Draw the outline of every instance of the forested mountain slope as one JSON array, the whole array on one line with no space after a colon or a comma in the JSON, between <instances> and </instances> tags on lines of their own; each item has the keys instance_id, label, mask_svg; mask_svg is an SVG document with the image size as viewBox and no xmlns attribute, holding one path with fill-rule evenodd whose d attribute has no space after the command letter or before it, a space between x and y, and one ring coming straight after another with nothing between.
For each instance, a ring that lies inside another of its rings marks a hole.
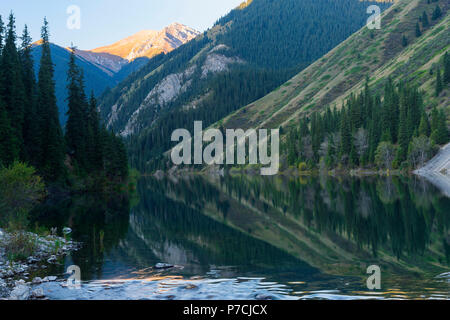
<instances>
[{"instance_id":1,"label":"forested mountain slope","mask_svg":"<svg viewBox=\"0 0 450 320\"><path fill-rule=\"evenodd\" d=\"M170 148L170 135L173 130L179 128L192 129L194 120L203 120L205 125L209 125L232 112L262 97L337 45L362 26L368 19L367 8L371 3L352 0L283 0L277 1L255 0L246 2L218 21L214 27L187 44L168 54L155 57L144 68L132 75L102 97L100 108L102 116L108 127L130 139L130 153L133 165L145 170L155 166L153 160ZM378 4L383 8L387 8L389 4Z\"/></svg>"},{"instance_id":2,"label":"forested mountain slope","mask_svg":"<svg viewBox=\"0 0 450 320\"><path fill-rule=\"evenodd\" d=\"M374 93L382 96L384 86L390 77L393 83L402 83L418 86L423 93L426 110L430 110L433 106L446 108L447 118L450 114L450 102L448 86L443 88L443 92L436 96L436 70L441 67L444 54L450 49L450 3L445 0L401 0L383 13L381 30L369 30L366 26L309 67L263 98L239 110L216 124L226 128L247 128L262 127L269 128L286 127L297 124L299 119L326 108L335 106L339 109L352 93L357 94L365 87L366 77L369 77L369 84Z\"/></svg>"},{"instance_id":3,"label":"forested mountain slope","mask_svg":"<svg viewBox=\"0 0 450 320\"><path fill-rule=\"evenodd\" d=\"M51 53L53 60L55 70L54 77L57 102L59 113L60 122L64 125L67 119L67 115L66 114L68 109L67 104L67 77L68 65L70 58L70 50L67 49L54 44L50 44ZM96 65L77 55L76 60L77 65L82 69L85 77L85 83L87 91L89 94L93 91L96 96L101 94L108 87L114 87L118 82L109 74ZM34 66L37 75L40 66L39 62L42 54L42 49L41 42L39 42L34 46L32 51L33 59L36 62Z\"/></svg>"},{"instance_id":4,"label":"forested mountain slope","mask_svg":"<svg viewBox=\"0 0 450 320\"><path fill-rule=\"evenodd\" d=\"M145 30L111 45L91 50L82 50L76 49L76 64L83 70L85 81L86 90L89 94L94 91L95 96L99 96L108 88L113 88L129 75L143 67L151 58L162 52L167 53L177 48L183 44L193 39L199 33L193 29L177 23L174 23L160 31ZM67 76L68 64L72 49L61 47L55 44L51 44L51 49L55 67L55 79L57 100L60 114L60 121L64 125L67 118L67 105L66 101L67 97ZM35 67L37 73L38 68L42 50L42 41L37 41L33 46L33 57L36 62Z\"/></svg>"}]
</instances>

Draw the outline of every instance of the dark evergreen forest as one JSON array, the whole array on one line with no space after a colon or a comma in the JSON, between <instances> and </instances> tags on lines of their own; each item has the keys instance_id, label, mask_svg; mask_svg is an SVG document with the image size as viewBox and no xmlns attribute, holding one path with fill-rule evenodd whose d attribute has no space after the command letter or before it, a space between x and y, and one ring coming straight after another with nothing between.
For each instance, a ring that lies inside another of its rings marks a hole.
<instances>
[{"instance_id":1,"label":"dark evergreen forest","mask_svg":"<svg viewBox=\"0 0 450 320\"><path fill-rule=\"evenodd\" d=\"M298 125L288 132L286 144L288 165L294 165L301 169L316 168L319 163L328 169L350 167L371 167L375 166L387 169L414 168L424 164L433 154L436 145L446 144L449 140L449 134L444 110L439 110L435 107L428 111L422 94L417 87L402 83L395 85L390 79L385 85L383 97L374 95L367 84L363 92L359 94L351 96L340 109L328 107L325 112L315 112L299 121ZM436 94L439 95L445 85L450 83L448 75L450 71L450 55L446 52L442 64L435 70L436 76ZM440 69L444 69L443 76Z\"/></svg>"},{"instance_id":2,"label":"dark evergreen forest","mask_svg":"<svg viewBox=\"0 0 450 320\"><path fill-rule=\"evenodd\" d=\"M32 40L26 26L21 37L16 36L15 17L11 12L6 27L0 19L0 167L9 167L20 161L34 167L47 184L69 186L76 181L94 176L104 181L123 182L129 173L125 146L121 140L101 126L97 109L97 103L92 96L89 100L84 91L83 74L75 63L73 54L70 61L68 74L69 84L67 89L69 93L68 103L69 107L67 128L63 130L59 121L58 110L55 93L54 71L49 40L49 26L46 19L41 31L42 41L42 53L37 80L34 71L34 63L32 53ZM92 185L99 184L97 179ZM20 45L16 44L21 39Z\"/></svg>"},{"instance_id":3,"label":"dark evergreen forest","mask_svg":"<svg viewBox=\"0 0 450 320\"><path fill-rule=\"evenodd\" d=\"M100 101L102 115L103 119L110 113L113 105L121 104L121 110L136 110L155 86L168 75L185 70L195 56L199 65L206 56L199 54L206 46L222 44L227 47L221 54L242 59L245 63L232 66L227 71L211 75L205 79L201 79L201 71L199 67L188 91L163 108L155 105L140 118L139 125L141 132L128 140L130 163L142 171L150 171L161 166L162 153L170 148L170 134L174 129L181 128L192 130L194 120L201 120L206 127L234 111L262 97L273 90L333 48L365 24L368 17L366 11L370 3L351 0L336 1L332 0L307 0L303 1L291 0L282 1L254 0L234 10L226 16L218 20L213 29L220 29L218 33L208 32L167 55L161 55L152 59L146 67L130 76L115 88L104 94ZM120 119L112 126L112 130L120 130L131 114ZM198 98L206 96L195 108L187 109L182 107ZM384 10L390 5L386 3L377 3ZM123 101L121 97L125 91L128 93Z\"/></svg>"}]
</instances>

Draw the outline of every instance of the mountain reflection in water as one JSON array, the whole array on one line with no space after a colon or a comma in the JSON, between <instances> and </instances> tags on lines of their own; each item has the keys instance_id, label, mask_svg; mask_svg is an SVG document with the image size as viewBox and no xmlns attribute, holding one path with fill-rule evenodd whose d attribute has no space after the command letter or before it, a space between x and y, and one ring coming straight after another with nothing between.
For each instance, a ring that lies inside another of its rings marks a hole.
<instances>
[{"instance_id":1,"label":"mountain reflection in water","mask_svg":"<svg viewBox=\"0 0 450 320\"><path fill-rule=\"evenodd\" d=\"M84 243L83 248L46 272L62 274L67 266L75 264L81 267L83 284L80 290L69 290L58 283L47 283L42 285L52 299L312 299L449 298L450 280L450 201L432 186L419 178L371 178L357 179L227 176L223 177L203 176L193 176L181 178L142 178L138 185L137 199L129 200L118 197L107 199L77 198L60 203L43 205L36 213L36 220L47 221L48 225L70 226L74 231L73 238ZM380 265L382 272L382 291L369 291L366 286L367 268L371 265ZM160 262L171 264L174 268L162 270L153 267Z\"/></svg>"}]
</instances>

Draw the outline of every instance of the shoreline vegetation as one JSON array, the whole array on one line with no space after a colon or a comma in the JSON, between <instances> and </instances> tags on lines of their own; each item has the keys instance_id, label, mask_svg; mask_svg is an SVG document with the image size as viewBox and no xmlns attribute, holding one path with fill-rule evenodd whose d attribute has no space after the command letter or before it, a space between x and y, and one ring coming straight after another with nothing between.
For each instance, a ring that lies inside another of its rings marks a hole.
<instances>
[{"instance_id":1,"label":"shoreline vegetation","mask_svg":"<svg viewBox=\"0 0 450 320\"><path fill-rule=\"evenodd\" d=\"M374 91L369 85L371 79L367 76L365 87L359 94L352 93L341 106L326 107L321 110L306 114L296 122L291 122L289 126L279 128L281 137L280 174L311 174L315 172L328 172L332 175L348 175L352 176L413 174L415 170L422 167L434 156L438 153L439 149L450 141L450 134L447 120L450 116L448 107L440 108L426 99L427 95L415 85L410 85L403 82L395 83L389 78L382 93ZM450 76L450 54L448 50L439 61L429 69L429 73L435 76L435 96L444 98L449 94ZM251 174L254 169L262 166L248 165L230 167L229 171L245 171ZM170 172L174 170L166 152L159 169ZM194 166L192 170L205 171L217 171L199 166ZM223 134L227 128L222 127L218 128Z\"/></svg>"},{"instance_id":2,"label":"shoreline vegetation","mask_svg":"<svg viewBox=\"0 0 450 320\"><path fill-rule=\"evenodd\" d=\"M32 275L48 268L49 265L56 264L63 257L80 248L81 244L71 241L70 239L69 228L64 228L65 233L64 237L59 237L54 234L39 235L35 233L24 231L14 231L10 232L0 229L0 300L4 299L13 300L45 299L45 295L43 291L38 289L33 290L33 286L42 282L57 281L57 276L47 276L43 279L39 277L33 277Z\"/></svg>"},{"instance_id":3,"label":"shoreline vegetation","mask_svg":"<svg viewBox=\"0 0 450 320\"><path fill-rule=\"evenodd\" d=\"M388 171L412 171L421 167L436 154L440 147L448 143L450 136L446 121L447 117L446 110L428 106L424 101L424 95L418 89L401 83L396 86L390 79L385 86L383 97L372 93L367 80L366 87L360 95L351 95L341 108L328 108L323 112L314 112L308 117L301 119L298 125L288 130L284 146L287 151L287 157L284 161L286 167L297 167L300 171L319 170L351 171L366 168ZM450 84L450 57L447 52L443 60L448 74L444 83ZM442 88L435 92L437 96L442 92ZM435 71L440 79L439 67Z\"/></svg>"},{"instance_id":4,"label":"shoreline vegetation","mask_svg":"<svg viewBox=\"0 0 450 320\"><path fill-rule=\"evenodd\" d=\"M19 276L27 273L36 265L48 260L48 253L52 253L52 261L76 248L75 244L61 237L66 234L61 230L55 230L54 226L31 225L33 208L44 202L73 197L82 194L98 195L102 199L120 194L127 197L135 190L138 173L129 169L127 152L122 139L111 132L101 123L96 100L92 92L89 98L85 91L84 77L81 69L76 63L74 47L68 65L67 84L68 118L65 128L61 127L58 107L56 103L54 73L49 40L49 25L45 18L41 31L42 45L42 54L39 64L39 70L35 73L32 51L32 40L26 25L21 38L16 35L15 18L12 12L5 27L0 15L0 114L0 226L1 230L0 249L0 280L5 276L7 280L0 281L0 291L5 288L12 289L14 280ZM17 296L30 297L30 292L21 287ZM18 38L23 42L17 46Z\"/></svg>"},{"instance_id":5,"label":"shoreline vegetation","mask_svg":"<svg viewBox=\"0 0 450 320\"><path fill-rule=\"evenodd\" d=\"M294 176L298 177L305 176L316 176L325 175L337 177L353 177L376 176L410 176L414 175L416 170L384 169L352 168L354 169L335 170L323 171L318 169L308 170L301 170L297 168L291 167L279 171L275 176ZM185 168L176 168L174 167L168 171L158 170L151 174L142 174L141 177L146 177L150 176L159 177L166 175L173 175L174 176L182 174L201 175L225 175L223 174L236 175L243 174L248 175L259 176L260 174L259 170L260 166L254 166L236 167L236 166L225 169L214 166L210 168L205 168L200 170Z\"/></svg>"}]
</instances>

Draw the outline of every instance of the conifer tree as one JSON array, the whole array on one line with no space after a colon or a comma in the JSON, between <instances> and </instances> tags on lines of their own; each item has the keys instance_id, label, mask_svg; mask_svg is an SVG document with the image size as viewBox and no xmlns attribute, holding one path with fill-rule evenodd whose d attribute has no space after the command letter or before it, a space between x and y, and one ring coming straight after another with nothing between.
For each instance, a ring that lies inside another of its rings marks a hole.
<instances>
[{"instance_id":1,"label":"conifer tree","mask_svg":"<svg viewBox=\"0 0 450 320\"><path fill-rule=\"evenodd\" d=\"M72 46L67 77L68 83L67 87L68 91L68 107L65 137L68 153L75 161L79 170L86 171L87 167L87 134L87 107L85 99L83 83L83 76L80 69L76 64L75 53L75 48Z\"/></svg>"},{"instance_id":2,"label":"conifer tree","mask_svg":"<svg viewBox=\"0 0 450 320\"><path fill-rule=\"evenodd\" d=\"M436 121L437 122L436 127L431 136L432 141L437 144L441 145L446 144L449 140L449 135L447 126L446 122L446 118L445 114L443 110L441 110L437 112L437 117L438 117Z\"/></svg>"},{"instance_id":3,"label":"conifer tree","mask_svg":"<svg viewBox=\"0 0 450 320\"><path fill-rule=\"evenodd\" d=\"M419 135L422 135L428 137L430 136L431 130L429 121L428 117L425 112L423 112L420 123L419 128Z\"/></svg>"},{"instance_id":4,"label":"conifer tree","mask_svg":"<svg viewBox=\"0 0 450 320\"><path fill-rule=\"evenodd\" d=\"M335 154L336 147L334 138L332 134L329 134L328 142L328 146L326 158L326 163L327 167L333 167L335 163L335 159L336 153Z\"/></svg>"},{"instance_id":5,"label":"conifer tree","mask_svg":"<svg viewBox=\"0 0 450 320\"><path fill-rule=\"evenodd\" d=\"M350 154L352 146L352 138L350 125L348 117L348 113L347 110L342 110L340 129L341 135L341 142L340 155L341 157Z\"/></svg>"},{"instance_id":6,"label":"conifer tree","mask_svg":"<svg viewBox=\"0 0 450 320\"><path fill-rule=\"evenodd\" d=\"M432 16L432 20L436 20L439 19L442 15L442 11L439 5L436 5L436 7L434 11L433 12Z\"/></svg>"},{"instance_id":7,"label":"conifer tree","mask_svg":"<svg viewBox=\"0 0 450 320\"><path fill-rule=\"evenodd\" d=\"M431 132L433 132L438 129L439 123L439 113L436 107L436 106L432 108L431 115Z\"/></svg>"},{"instance_id":8,"label":"conifer tree","mask_svg":"<svg viewBox=\"0 0 450 320\"><path fill-rule=\"evenodd\" d=\"M2 54L3 48L3 39L4 29L4 25L3 20L1 14L0 17L0 55ZM0 71L1 73L1 69Z\"/></svg>"},{"instance_id":9,"label":"conifer tree","mask_svg":"<svg viewBox=\"0 0 450 320\"><path fill-rule=\"evenodd\" d=\"M351 147L350 156L349 154L350 165L353 166L358 166L359 162L356 150L354 144L352 143Z\"/></svg>"},{"instance_id":10,"label":"conifer tree","mask_svg":"<svg viewBox=\"0 0 450 320\"><path fill-rule=\"evenodd\" d=\"M422 22L423 28L427 28L429 26L429 22L427 13L424 11L422 15L422 20L421 18Z\"/></svg>"},{"instance_id":11,"label":"conifer tree","mask_svg":"<svg viewBox=\"0 0 450 320\"><path fill-rule=\"evenodd\" d=\"M422 34L419 23L416 23L416 37L420 37Z\"/></svg>"},{"instance_id":12,"label":"conifer tree","mask_svg":"<svg viewBox=\"0 0 450 320\"><path fill-rule=\"evenodd\" d=\"M398 137L399 147L398 152L397 159L399 163L405 160L406 158L407 153L409 144L409 139L407 119L407 107L404 101L400 106L400 115L399 122Z\"/></svg>"},{"instance_id":13,"label":"conifer tree","mask_svg":"<svg viewBox=\"0 0 450 320\"><path fill-rule=\"evenodd\" d=\"M88 125L87 140L88 162L91 170L101 170L103 163L103 157L104 157L102 144L100 140L100 119L97 109L97 102L95 98L94 93L92 91L89 103L88 115L88 119L87 123Z\"/></svg>"},{"instance_id":14,"label":"conifer tree","mask_svg":"<svg viewBox=\"0 0 450 320\"><path fill-rule=\"evenodd\" d=\"M40 151L39 160L39 169L47 180L52 182L60 180L64 177L65 173L64 158L65 158L63 133L59 122L58 109L56 102L54 77L54 68L51 57L51 52L50 48L48 22L44 18L44 24L41 31L42 41L42 54L40 62L40 67L38 77L38 96L37 113L42 117L39 126Z\"/></svg>"},{"instance_id":15,"label":"conifer tree","mask_svg":"<svg viewBox=\"0 0 450 320\"><path fill-rule=\"evenodd\" d=\"M40 115L36 111L36 83L32 53L32 40L28 31L27 25L25 25L22 37L22 42L20 51L20 55L22 66L23 75L22 75L24 87L24 115L23 134L25 153L25 159L33 165L38 165L34 156L40 154L39 147L39 141L37 133L39 129L38 125L41 121L39 119Z\"/></svg>"},{"instance_id":16,"label":"conifer tree","mask_svg":"<svg viewBox=\"0 0 450 320\"><path fill-rule=\"evenodd\" d=\"M440 68L438 68L436 72L436 86L435 90L436 92L436 96L439 96L443 89L443 85L442 80Z\"/></svg>"},{"instance_id":17,"label":"conifer tree","mask_svg":"<svg viewBox=\"0 0 450 320\"><path fill-rule=\"evenodd\" d=\"M9 166L17 159L19 155L19 151L17 148L17 143L15 140L15 136L11 127L9 118L3 102L0 95L0 167L5 166Z\"/></svg>"},{"instance_id":18,"label":"conifer tree","mask_svg":"<svg viewBox=\"0 0 450 320\"><path fill-rule=\"evenodd\" d=\"M121 138L115 136L114 134L103 129L102 132L102 140L104 141L105 149L105 154L104 163L105 173L109 179L113 180L117 180L121 181L125 179L128 174L127 153L124 145Z\"/></svg>"},{"instance_id":19,"label":"conifer tree","mask_svg":"<svg viewBox=\"0 0 450 320\"><path fill-rule=\"evenodd\" d=\"M402 45L403 47L407 47L408 45L408 39L404 34L402 37Z\"/></svg>"},{"instance_id":20,"label":"conifer tree","mask_svg":"<svg viewBox=\"0 0 450 320\"><path fill-rule=\"evenodd\" d=\"M446 52L444 56L444 75L443 80L445 84L446 84L450 83L450 56L448 52Z\"/></svg>"},{"instance_id":21,"label":"conifer tree","mask_svg":"<svg viewBox=\"0 0 450 320\"><path fill-rule=\"evenodd\" d=\"M6 32L5 43L3 48L1 60L2 78L2 83L1 87L4 105L8 114L15 139L17 144L16 148L20 150L20 156L23 156L23 138L22 134L24 117L24 89L22 75L22 70L20 58L16 46L15 18L12 12L9 17L9 20Z\"/></svg>"},{"instance_id":22,"label":"conifer tree","mask_svg":"<svg viewBox=\"0 0 450 320\"><path fill-rule=\"evenodd\" d=\"M294 134L295 130L293 130L289 132L287 140L287 145L288 151L287 160L289 164L289 165L293 165L296 163L297 159L297 155L295 151L295 143L296 137L295 139Z\"/></svg>"}]
</instances>

